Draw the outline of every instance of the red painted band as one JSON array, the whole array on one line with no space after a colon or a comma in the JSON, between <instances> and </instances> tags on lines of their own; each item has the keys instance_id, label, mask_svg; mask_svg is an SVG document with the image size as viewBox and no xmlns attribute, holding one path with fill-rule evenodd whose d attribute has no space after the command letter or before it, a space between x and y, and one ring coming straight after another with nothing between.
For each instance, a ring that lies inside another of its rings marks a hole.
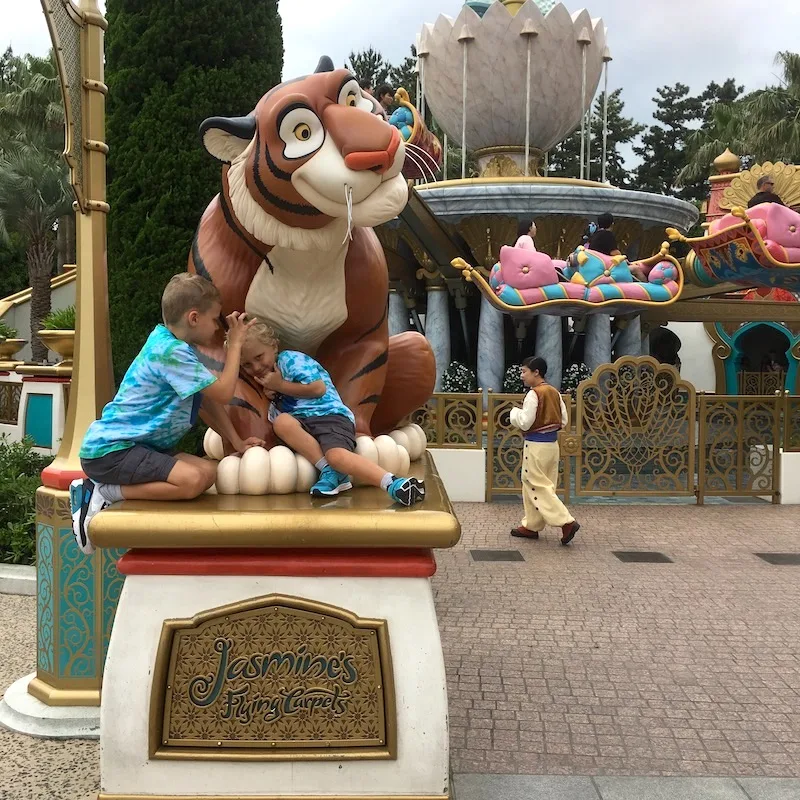
<instances>
[{"instance_id":1,"label":"red painted band","mask_svg":"<svg viewBox=\"0 0 800 800\"><path fill-rule=\"evenodd\" d=\"M35 383L39 382L44 383L70 383L72 378L63 378L54 376L50 377L42 376L26 376L21 379L24 384L28 382Z\"/></svg>"},{"instance_id":2,"label":"red painted band","mask_svg":"<svg viewBox=\"0 0 800 800\"><path fill-rule=\"evenodd\" d=\"M327 549L305 550L284 548L268 549L234 548L216 549L145 549L131 550L118 560L117 569L124 575L281 576L312 577L400 577L407 578L430 577L436 573L436 563L431 550L403 548L393 549Z\"/></svg>"},{"instance_id":3,"label":"red painted band","mask_svg":"<svg viewBox=\"0 0 800 800\"><path fill-rule=\"evenodd\" d=\"M46 487L62 490L67 490L73 480L79 479L83 479L87 476L80 470L64 470L52 465L45 468L41 475L42 484Z\"/></svg>"}]
</instances>

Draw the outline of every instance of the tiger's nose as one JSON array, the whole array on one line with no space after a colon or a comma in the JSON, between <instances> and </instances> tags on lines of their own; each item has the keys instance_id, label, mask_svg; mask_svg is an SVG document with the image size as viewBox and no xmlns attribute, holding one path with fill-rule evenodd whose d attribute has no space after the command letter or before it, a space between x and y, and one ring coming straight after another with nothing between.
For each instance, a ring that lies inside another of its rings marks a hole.
<instances>
[{"instance_id":1,"label":"tiger's nose","mask_svg":"<svg viewBox=\"0 0 800 800\"><path fill-rule=\"evenodd\" d=\"M401 142L400 132L384 120L366 111L333 105L324 112L325 127L338 147L348 168L357 171L370 170L382 175L392 166Z\"/></svg>"}]
</instances>

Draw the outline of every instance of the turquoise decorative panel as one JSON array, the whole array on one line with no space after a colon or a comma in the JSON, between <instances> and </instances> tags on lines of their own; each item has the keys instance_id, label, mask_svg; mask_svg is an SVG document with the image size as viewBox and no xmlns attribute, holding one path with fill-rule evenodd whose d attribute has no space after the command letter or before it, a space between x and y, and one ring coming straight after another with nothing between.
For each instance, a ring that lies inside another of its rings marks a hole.
<instances>
[{"instance_id":1,"label":"turquoise decorative panel","mask_svg":"<svg viewBox=\"0 0 800 800\"><path fill-rule=\"evenodd\" d=\"M39 523L37 527L37 665L38 669L52 673L54 668L54 651L55 647L54 632L55 602L53 588L53 569L54 562L53 541L54 531L53 527Z\"/></svg>"},{"instance_id":2,"label":"turquoise decorative panel","mask_svg":"<svg viewBox=\"0 0 800 800\"><path fill-rule=\"evenodd\" d=\"M86 678L99 677L96 656L96 615L98 611L95 600L98 562L97 557L84 555L77 546L71 528L64 528L58 530L59 542L60 568L59 582L61 589L59 601L58 674L60 678Z\"/></svg>"},{"instance_id":3,"label":"turquoise decorative panel","mask_svg":"<svg viewBox=\"0 0 800 800\"><path fill-rule=\"evenodd\" d=\"M31 394L27 395L25 422L25 435L31 438L37 447L46 448L51 448L53 441L53 396L49 394Z\"/></svg>"},{"instance_id":4,"label":"turquoise decorative panel","mask_svg":"<svg viewBox=\"0 0 800 800\"><path fill-rule=\"evenodd\" d=\"M124 549L102 550L102 555L104 559L102 580L103 584L103 606L102 610L103 630L103 664L106 656L110 637L119 597L124 583L124 576L119 573L116 567L117 560L127 551Z\"/></svg>"}]
</instances>

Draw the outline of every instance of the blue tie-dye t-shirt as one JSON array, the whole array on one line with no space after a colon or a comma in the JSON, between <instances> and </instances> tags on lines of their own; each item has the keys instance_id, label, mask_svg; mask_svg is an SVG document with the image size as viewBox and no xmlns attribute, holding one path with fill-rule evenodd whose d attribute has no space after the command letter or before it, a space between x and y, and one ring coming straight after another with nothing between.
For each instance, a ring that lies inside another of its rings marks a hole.
<instances>
[{"instance_id":1,"label":"blue tie-dye t-shirt","mask_svg":"<svg viewBox=\"0 0 800 800\"><path fill-rule=\"evenodd\" d=\"M89 427L80 452L80 458L93 459L140 444L168 453L194 424L201 401L200 392L215 381L216 377L200 363L197 352L191 345L175 337L164 325L158 325L150 335L142 349L129 368L115 397L104 409L100 418Z\"/></svg>"},{"instance_id":2,"label":"blue tie-dye t-shirt","mask_svg":"<svg viewBox=\"0 0 800 800\"><path fill-rule=\"evenodd\" d=\"M326 394L318 398L298 398L281 395L278 404L279 410L301 418L334 415L344 416L354 423L355 419L349 408L343 403L328 373L316 360L301 352L288 350L280 353L277 359L277 365L285 382L308 384L321 380L325 383Z\"/></svg>"}]
</instances>

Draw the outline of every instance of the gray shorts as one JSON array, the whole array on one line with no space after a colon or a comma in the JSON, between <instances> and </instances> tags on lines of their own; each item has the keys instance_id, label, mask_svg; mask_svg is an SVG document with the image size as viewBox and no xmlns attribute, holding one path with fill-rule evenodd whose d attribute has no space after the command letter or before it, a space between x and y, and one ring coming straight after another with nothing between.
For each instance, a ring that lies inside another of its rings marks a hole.
<instances>
[{"instance_id":1,"label":"gray shorts","mask_svg":"<svg viewBox=\"0 0 800 800\"><path fill-rule=\"evenodd\" d=\"M344 449L350 452L355 452L356 444L355 426L347 417L340 415L326 415L313 417L299 418L299 421L306 432L310 434L318 443L324 455L330 450L336 448Z\"/></svg>"},{"instance_id":2,"label":"gray shorts","mask_svg":"<svg viewBox=\"0 0 800 800\"><path fill-rule=\"evenodd\" d=\"M177 462L173 456L154 450L142 445L135 445L130 448L113 452L95 459L81 459L81 464L84 471L91 480L97 483L126 486L154 482L165 482Z\"/></svg>"}]
</instances>

